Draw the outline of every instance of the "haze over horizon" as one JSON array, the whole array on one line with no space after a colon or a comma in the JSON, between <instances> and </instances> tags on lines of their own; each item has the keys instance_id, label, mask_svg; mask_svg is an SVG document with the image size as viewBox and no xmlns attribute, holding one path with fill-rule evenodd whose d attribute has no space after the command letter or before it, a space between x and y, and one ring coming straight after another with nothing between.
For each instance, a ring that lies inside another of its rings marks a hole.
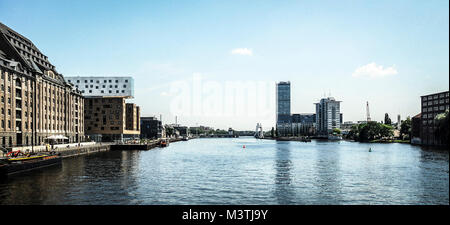
<instances>
[{"instance_id":1,"label":"haze over horizon","mask_svg":"<svg viewBox=\"0 0 450 225\"><path fill-rule=\"evenodd\" d=\"M315 113L314 105L321 97L332 96L341 102L341 109L345 121L365 120L367 100L369 104L372 121L382 121L386 112L395 123L399 113L402 119L420 113L420 96L449 90L449 1L429 1L210 1L111 1L22 1L0 0L0 21L29 39L47 56L58 72L66 76L133 76L135 84L135 98L129 101L140 105L142 116L162 116L164 123L174 123L176 115L179 123L189 126L203 125L221 129L254 130L257 122L261 122L265 131L275 125L275 82L291 81L291 113Z\"/></svg>"}]
</instances>

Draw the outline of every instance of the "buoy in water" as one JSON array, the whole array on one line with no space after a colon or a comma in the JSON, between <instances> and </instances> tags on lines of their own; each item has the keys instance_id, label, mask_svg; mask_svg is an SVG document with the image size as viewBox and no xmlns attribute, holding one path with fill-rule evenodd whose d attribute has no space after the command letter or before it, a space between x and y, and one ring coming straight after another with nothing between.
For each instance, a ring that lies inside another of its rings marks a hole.
<instances>
[{"instance_id":1,"label":"buoy in water","mask_svg":"<svg viewBox=\"0 0 450 225\"><path fill-rule=\"evenodd\" d=\"M245 148L245 145L243 145L243 148Z\"/></svg>"},{"instance_id":2,"label":"buoy in water","mask_svg":"<svg viewBox=\"0 0 450 225\"><path fill-rule=\"evenodd\" d=\"M372 151L370 147L369 150L370 153Z\"/></svg>"}]
</instances>

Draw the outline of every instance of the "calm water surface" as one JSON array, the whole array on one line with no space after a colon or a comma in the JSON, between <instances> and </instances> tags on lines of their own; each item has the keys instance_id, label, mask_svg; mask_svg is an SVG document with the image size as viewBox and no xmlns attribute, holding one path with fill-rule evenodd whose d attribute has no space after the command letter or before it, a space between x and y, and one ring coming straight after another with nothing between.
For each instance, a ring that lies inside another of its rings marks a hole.
<instances>
[{"instance_id":1,"label":"calm water surface","mask_svg":"<svg viewBox=\"0 0 450 225\"><path fill-rule=\"evenodd\" d=\"M0 204L99 204L103 205L118 204L134 205L141 204L333 204L449 204L449 152L426 150L407 144L365 144L342 141L338 142L314 141L309 143L289 142L277 142L270 140L258 140L247 136L235 139L197 139L184 142L171 143L168 148L145 151L114 151L64 159L62 165L22 174L14 175L0 181ZM367 152L370 146L374 152Z\"/></svg>"}]
</instances>

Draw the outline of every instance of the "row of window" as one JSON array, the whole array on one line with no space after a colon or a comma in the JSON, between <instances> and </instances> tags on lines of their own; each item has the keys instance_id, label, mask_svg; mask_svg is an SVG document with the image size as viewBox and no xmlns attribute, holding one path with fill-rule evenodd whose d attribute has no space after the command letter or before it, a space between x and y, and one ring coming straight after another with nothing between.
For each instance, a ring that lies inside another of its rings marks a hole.
<instances>
[{"instance_id":1,"label":"row of window","mask_svg":"<svg viewBox=\"0 0 450 225\"><path fill-rule=\"evenodd\" d=\"M90 85L85 85L85 88L93 88L94 86L92 85L88 86ZM102 85L102 88L106 88L106 85ZM109 88L113 88L113 85L109 85ZM114 88L118 88L118 85L114 85ZM127 85L123 85L123 88L127 88ZM99 86L95 86L95 89L99 89ZM76 88L79 88L78 84L77 86L76 84Z\"/></svg>"},{"instance_id":2,"label":"row of window","mask_svg":"<svg viewBox=\"0 0 450 225\"><path fill-rule=\"evenodd\" d=\"M422 110L424 112L442 111L449 109L449 105L440 105L442 106L427 107L429 108L424 107Z\"/></svg>"},{"instance_id":3,"label":"row of window","mask_svg":"<svg viewBox=\"0 0 450 225\"><path fill-rule=\"evenodd\" d=\"M118 130L121 128L119 127L110 127L110 130ZM90 127L88 127L87 130L92 130L92 128ZM101 127L101 130L104 130L105 128L106 127ZM94 127L98 127L97 123L96 125L95 123Z\"/></svg>"},{"instance_id":4,"label":"row of window","mask_svg":"<svg viewBox=\"0 0 450 225\"><path fill-rule=\"evenodd\" d=\"M109 90L108 93L111 93L109 94L113 93L112 90ZM88 90L88 93L92 93L92 90ZM119 90L116 90L115 93L120 93ZM105 91L103 90L101 90L101 93L105 93ZM125 90L122 90L121 93L125 93ZM80 92L85 93L85 91L83 90Z\"/></svg>"},{"instance_id":5,"label":"row of window","mask_svg":"<svg viewBox=\"0 0 450 225\"><path fill-rule=\"evenodd\" d=\"M47 56L44 55L35 50L27 45L22 43L22 42L26 43L28 42L22 39L22 38L18 36L13 33L9 33L9 34L11 37L9 38L12 43L17 45L26 50L31 52L33 54L37 55L39 57L43 58L47 60ZM17 40L14 39L19 39ZM20 40L20 42L18 41L19 40Z\"/></svg>"},{"instance_id":6,"label":"row of window","mask_svg":"<svg viewBox=\"0 0 450 225\"><path fill-rule=\"evenodd\" d=\"M104 80L104 83L112 83L112 80ZM90 83L94 83L94 79L93 81L91 78ZM124 80L125 83L129 83L128 82L127 78L126 80ZM76 83L80 83L80 80L76 80ZM88 83L88 80L84 80L84 83ZM115 83L119 83L119 80L115 80ZM100 81L98 80L96 80L96 83L100 83ZM72 83L71 80L68 80L69 83Z\"/></svg>"},{"instance_id":7,"label":"row of window","mask_svg":"<svg viewBox=\"0 0 450 225\"><path fill-rule=\"evenodd\" d=\"M422 102L422 106L428 106L440 104L449 103L449 99L447 98L445 99L443 99L431 101L426 101Z\"/></svg>"},{"instance_id":8,"label":"row of window","mask_svg":"<svg viewBox=\"0 0 450 225\"><path fill-rule=\"evenodd\" d=\"M436 99L440 98L449 97L449 92L445 93L442 93L438 95L426 96L422 97L422 101L424 101Z\"/></svg>"}]
</instances>

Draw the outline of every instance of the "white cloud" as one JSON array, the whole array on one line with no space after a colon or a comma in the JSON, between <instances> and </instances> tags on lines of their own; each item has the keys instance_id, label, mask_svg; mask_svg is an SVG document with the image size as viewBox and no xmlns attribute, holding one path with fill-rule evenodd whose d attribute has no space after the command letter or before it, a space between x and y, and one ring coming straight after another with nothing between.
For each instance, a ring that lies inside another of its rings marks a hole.
<instances>
[{"instance_id":1,"label":"white cloud","mask_svg":"<svg viewBox=\"0 0 450 225\"><path fill-rule=\"evenodd\" d=\"M377 65L377 64L373 62L366 65L360 67L355 70L352 75L354 77L365 77L376 78L388 76L392 75L396 75L398 72L393 66L385 68L381 65Z\"/></svg>"},{"instance_id":2,"label":"white cloud","mask_svg":"<svg viewBox=\"0 0 450 225\"><path fill-rule=\"evenodd\" d=\"M231 54L246 55L252 56L253 54L252 50L247 48L238 48L231 50Z\"/></svg>"}]
</instances>

